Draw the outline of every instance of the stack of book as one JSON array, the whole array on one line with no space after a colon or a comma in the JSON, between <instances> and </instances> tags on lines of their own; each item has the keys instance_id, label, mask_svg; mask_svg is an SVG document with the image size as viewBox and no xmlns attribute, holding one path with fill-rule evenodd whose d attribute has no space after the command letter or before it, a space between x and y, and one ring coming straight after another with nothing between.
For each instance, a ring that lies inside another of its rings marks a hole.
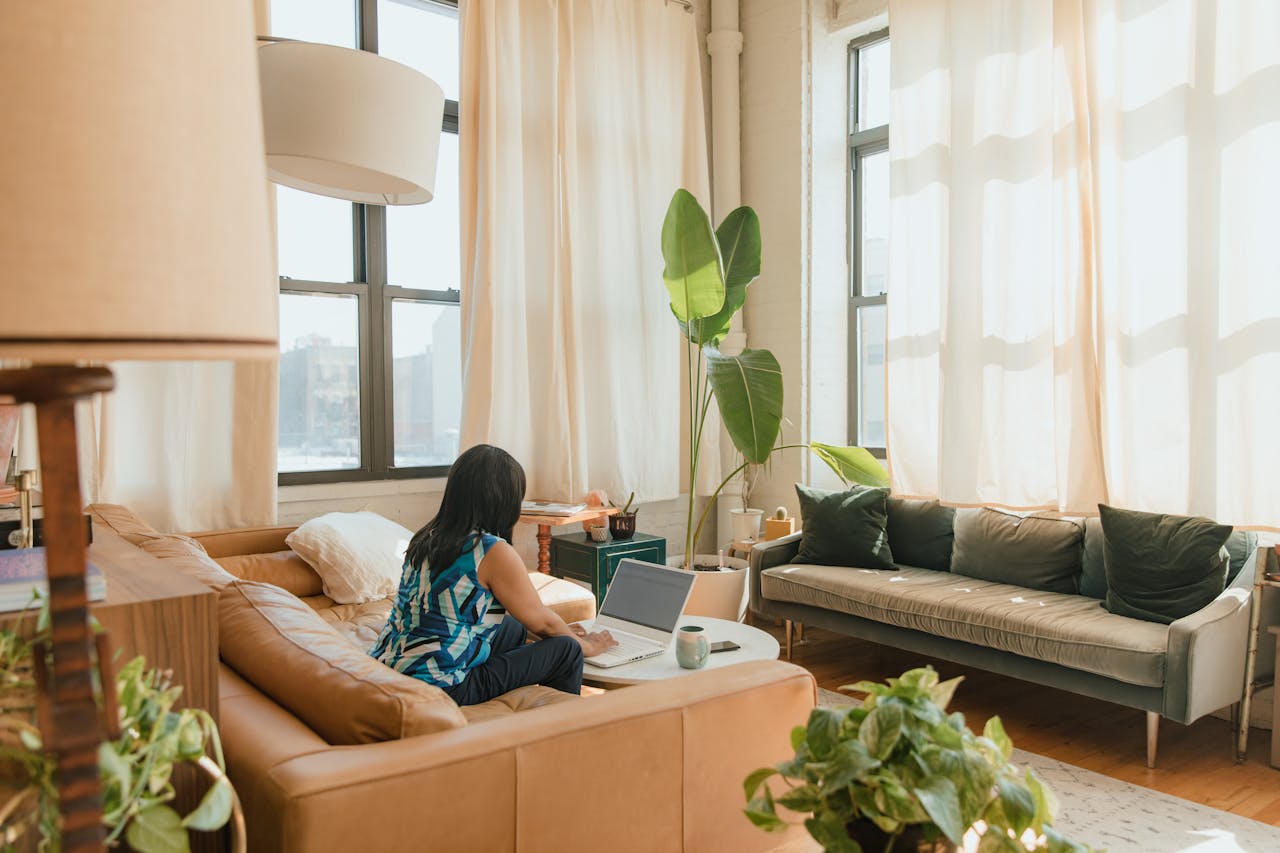
<instances>
[{"instance_id":1,"label":"stack of book","mask_svg":"<svg viewBox=\"0 0 1280 853\"><path fill-rule=\"evenodd\" d=\"M522 513L534 515L559 516L572 516L588 508L585 503L567 503L527 500L522 503Z\"/></svg>"},{"instance_id":2,"label":"stack of book","mask_svg":"<svg viewBox=\"0 0 1280 853\"><path fill-rule=\"evenodd\" d=\"M23 609L31 605L36 594L48 596L48 587L45 562L45 548L37 548L0 551L0 613ZM92 602L106 598L106 582L101 570L90 562L87 567L87 583L88 597Z\"/></svg>"}]
</instances>

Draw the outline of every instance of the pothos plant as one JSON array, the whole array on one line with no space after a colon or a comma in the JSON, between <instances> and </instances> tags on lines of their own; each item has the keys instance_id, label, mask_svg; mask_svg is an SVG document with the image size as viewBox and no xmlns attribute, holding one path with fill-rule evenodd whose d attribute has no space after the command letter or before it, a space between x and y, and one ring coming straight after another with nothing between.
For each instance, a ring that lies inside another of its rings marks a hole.
<instances>
[{"instance_id":1,"label":"pothos plant","mask_svg":"<svg viewBox=\"0 0 1280 853\"><path fill-rule=\"evenodd\" d=\"M174 709L183 688L171 684L166 673L147 669L144 658L138 656L120 668L116 681L121 736L101 743L98 757L103 793L103 822L107 830L106 844L116 846L122 837L132 849L145 853L179 853L189 850L188 830L213 831L228 823L235 795L225 775L225 765L216 723L203 709ZM62 850L54 756L46 750L35 720L35 691L32 662L48 635L47 605L40 608L34 635L24 638L21 623L14 630L0 630L0 725L0 776L18 786L0 806L0 850L14 850L21 839L33 829L40 836L36 849L53 853ZM171 778L174 767L184 762L199 765L215 780L194 811L182 817L170 804L176 795Z\"/></svg>"},{"instance_id":2,"label":"pothos plant","mask_svg":"<svg viewBox=\"0 0 1280 853\"><path fill-rule=\"evenodd\" d=\"M859 707L813 709L807 725L794 728L791 737L795 758L753 772L744 780L748 819L765 830L781 830L788 825L776 813L776 804L810 816L803 822L812 837L833 853L862 853L863 847L849 835L857 822L870 821L881 833L886 851L903 832L916 828L927 843L944 838L958 846L970 830L979 835L980 853L1024 853L1029 849L1063 853L1086 853L1090 848L1062 837L1050 824L1057 807L1053 792L1031 771L1011 763L1012 745L998 717L989 718L980 736L969 730L960 712L945 711L962 677L940 682L931 666L909 671L884 683L862 682L840 688L869 694ZM788 790L776 796L765 782L776 775L785 780Z\"/></svg>"},{"instance_id":3,"label":"pothos plant","mask_svg":"<svg viewBox=\"0 0 1280 853\"><path fill-rule=\"evenodd\" d=\"M818 443L779 444L783 411L783 375L778 361L768 349L746 349L737 354L723 353L719 347L731 329L733 318L744 307L748 288L761 271L761 238L758 215L746 205L731 211L717 229L694 196L684 188L675 191L662 225L661 246L665 264L663 276L672 312L685 339L688 392L689 494L685 551L686 567L691 567L696 540L721 491L744 469L764 464L776 450L807 447L832 468L844 482L887 487L888 473L866 449L855 447L841 447ZM699 468L702 440L712 399L716 402L725 429L744 461L717 486L695 526L695 485Z\"/></svg>"}]
</instances>

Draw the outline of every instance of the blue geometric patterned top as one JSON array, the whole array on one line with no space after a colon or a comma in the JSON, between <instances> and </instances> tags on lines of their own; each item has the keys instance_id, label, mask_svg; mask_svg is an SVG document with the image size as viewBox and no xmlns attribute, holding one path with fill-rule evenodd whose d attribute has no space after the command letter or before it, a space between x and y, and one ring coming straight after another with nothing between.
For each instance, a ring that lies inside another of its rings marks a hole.
<instances>
[{"instance_id":1,"label":"blue geometric patterned top","mask_svg":"<svg viewBox=\"0 0 1280 853\"><path fill-rule=\"evenodd\" d=\"M399 590L387 623L369 654L397 671L440 687L449 687L461 683L470 669L485 662L490 655L490 641L499 626L484 623L483 619L494 597L478 580L477 567L490 548L499 541L498 537L485 533L476 535L474 547L465 549L451 566L432 580L426 567L405 565Z\"/></svg>"}]
</instances>

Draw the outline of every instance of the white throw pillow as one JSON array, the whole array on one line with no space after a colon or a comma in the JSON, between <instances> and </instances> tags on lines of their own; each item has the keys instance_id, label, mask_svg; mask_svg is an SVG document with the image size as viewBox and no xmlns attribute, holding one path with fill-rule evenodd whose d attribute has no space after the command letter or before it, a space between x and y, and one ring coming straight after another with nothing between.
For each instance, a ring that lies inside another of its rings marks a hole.
<instances>
[{"instance_id":1,"label":"white throw pillow","mask_svg":"<svg viewBox=\"0 0 1280 853\"><path fill-rule=\"evenodd\" d=\"M339 604L358 604L385 598L396 593L400 582L404 557L412 532L400 525L373 512L333 512L308 521L287 536L285 543L314 568L321 578L324 594Z\"/></svg>"}]
</instances>

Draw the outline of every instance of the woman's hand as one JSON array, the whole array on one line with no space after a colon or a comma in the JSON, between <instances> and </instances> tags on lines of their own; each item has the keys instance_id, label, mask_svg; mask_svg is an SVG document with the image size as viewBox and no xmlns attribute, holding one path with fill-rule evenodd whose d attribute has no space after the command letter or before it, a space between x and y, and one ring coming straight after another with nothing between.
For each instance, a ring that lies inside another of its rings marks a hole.
<instances>
[{"instance_id":1,"label":"woman's hand","mask_svg":"<svg viewBox=\"0 0 1280 853\"><path fill-rule=\"evenodd\" d=\"M617 645L616 641L607 630L591 633L586 633L578 638L583 650L584 657L589 658L600 654Z\"/></svg>"}]
</instances>

